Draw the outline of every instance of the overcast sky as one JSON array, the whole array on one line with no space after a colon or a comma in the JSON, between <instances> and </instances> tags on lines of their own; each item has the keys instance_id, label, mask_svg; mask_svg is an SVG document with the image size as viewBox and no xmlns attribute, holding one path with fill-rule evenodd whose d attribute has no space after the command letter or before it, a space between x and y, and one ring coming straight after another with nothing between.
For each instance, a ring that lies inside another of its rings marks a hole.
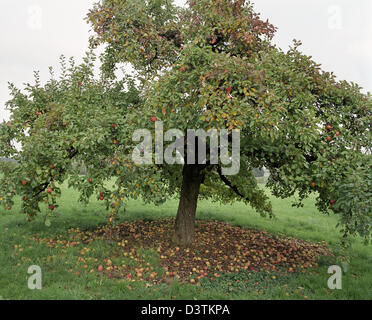
<instances>
[{"instance_id":1,"label":"overcast sky","mask_svg":"<svg viewBox=\"0 0 372 320\"><path fill-rule=\"evenodd\" d=\"M253 1L256 11L260 12L263 18L268 18L278 29L275 41L281 48L287 49L293 39L301 40L303 44L303 51L307 54L313 56L315 60L323 65L323 69L334 72L339 78L358 83L367 91L372 91L372 0L257 0ZM12 82L19 86L26 82L33 82L33 70L40 70L43 81L48 78L48 66L58 67L60 54L81 58L88 47L89 27L83 19L95 0L0 0L0 121L10 118L4 104L9 98L7 81ZM184 4L184 0L177 0L177 4Z\"/></svg>"}]
</instances>

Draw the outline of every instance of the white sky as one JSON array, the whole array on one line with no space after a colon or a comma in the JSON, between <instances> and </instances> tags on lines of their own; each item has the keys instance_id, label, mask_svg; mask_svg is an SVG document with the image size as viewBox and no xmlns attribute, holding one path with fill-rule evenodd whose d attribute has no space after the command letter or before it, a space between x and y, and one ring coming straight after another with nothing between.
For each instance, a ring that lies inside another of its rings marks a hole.
<instances>
[{"instance_id":1,"label":"white sky","mask_svg":"<svg viewBox=\"0 0 372 320\"><path fill-rule=\"evenodd\" d=\"M307 54L313 56L316 61L322 64L325 70L334 72L339 78L358 83L368 91L372 91L372 0L255 0L255 9L262 14L262 18L268 18L279 29L274 41L285 50L294 38L303 42L303 51ZM7 81L12 82L19 86L24 83L33 81L33 70L40 70L42 80L48 79L48 67L53 65L58 71L59 57L63 53L66 57L74 56L79 59L83 56L88 47L89 27L83 19L96 0L0 0L0 121L10 118L4 104L9 98ZM179 4L184 4L184 0L175 0Z\"/></svg>"}]
</instances>

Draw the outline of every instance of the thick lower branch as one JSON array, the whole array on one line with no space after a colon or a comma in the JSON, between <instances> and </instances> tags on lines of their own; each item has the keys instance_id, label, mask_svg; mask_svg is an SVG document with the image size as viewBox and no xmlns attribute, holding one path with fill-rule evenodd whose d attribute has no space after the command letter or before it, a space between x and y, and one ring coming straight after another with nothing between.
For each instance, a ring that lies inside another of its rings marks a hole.
<instances>
[{"instance_id":1,"label":"thick lower branch","mask_svg":"<svg viewBox=\"0 0 372 320\"><path fill-rule=\"evenodd\" d=\"M249 201L249 199L239 191L237 187L233 185L232 184L227 178L227 177L223 175L220 167L218 167L217 171L222 181L235 193L242 198L248 201Z\"/></svg>"},{"instance_id":2,"label":"thick lower branch","mask_svg":"<svg viewBox=\"0 0 372 320\"><path fill-rule=\"evenodd\" d=\"M49 180L41 184L36 188L34 189L39 189L38 191L34 191L36 192L33 196L33 198L37 197L39 195L47 189L51 181ZM71 147L69 151L69 156L68 154L67 159L71 159L70 160L78 154L78 151L73 147ZM60 169L59 172L60 175L62 173L66 170L64 169Z\"/></svg>"}]
</instances>

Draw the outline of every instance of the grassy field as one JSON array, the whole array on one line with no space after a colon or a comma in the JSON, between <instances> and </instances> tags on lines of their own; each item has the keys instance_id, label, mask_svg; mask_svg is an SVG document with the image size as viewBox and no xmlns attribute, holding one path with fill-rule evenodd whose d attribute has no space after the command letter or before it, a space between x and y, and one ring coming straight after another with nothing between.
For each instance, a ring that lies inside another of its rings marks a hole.
<instances>
[{"instance_id":1,"label":"grassy field","mask_svg":"<svg viewBox=\"0 0 372 320\"><path fill-rule=\"evenodd\" d=\"M319 267L310 269L305 272L282 275L268 274L264 272L242 272L224 275L214 280L203 279L199 285L185 284L174 281L168 283L152 284L146 281L123 279L112 279L101 275L94 270L87 272L79 262L82 248L87 247L94 252L94 257L102 261L107 257L112 245L102 241L95 241L87 246L83 244L69 248L51 248L44 244L29 240L34 235L45 238L54 238L58 235L66 236L69 229L92 230L105 224L107 219L103 204L95 200L85 207L77 202L77 197L73 190L66 189L59 203L60 207L56 211L50 227L46 227L41 215L33 223L26 223L24 215L18 214L19 204L11 211L0 210L0 299L372 299L372 249L363 245L359 239L354 239L351 249L343 250L338 244L340 238L339 231L335 229L338 217L321 215L314 206L314 199L308 199L303 208L293 208L289 200L272 199L277 220L262 218L249 207L239 203L225 206L205 201L200 201L196 219L225 221L244 228L262 230L278 235L283 234L305 240L316 242L325 241L335 254L335 258L318 260ZM164 205L159 207L146 205L140 201L130 201L126 211L120 213L120 220L156 219L175 216L177 200L171 200ZM349 262L343 273L341 290L330 290L326 284L330 275L326 272L331 264L340 264L345 258ZM31 290L27 288L28 270L29 265L39 265L43 271L43 290ZM160 273L162 272L156 251L149 250L145 253L148 264Z\"/></svg>"}]
</instances>

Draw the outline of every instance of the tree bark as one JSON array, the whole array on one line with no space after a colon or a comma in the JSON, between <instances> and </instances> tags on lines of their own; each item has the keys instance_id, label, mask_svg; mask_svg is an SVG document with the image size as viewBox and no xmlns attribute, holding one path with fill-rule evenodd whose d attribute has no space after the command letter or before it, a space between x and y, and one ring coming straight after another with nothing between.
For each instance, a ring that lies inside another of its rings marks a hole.
<instances>
[{"instance_id":1,"label":"tree bark","mask_svg":"<svg viewBox=\"0 0 372 320\"><path fill-rule=\"evenodd\" d=\"M173 238L173 242L178 245L185 246L193 243L195 231L195 216L200 188L203 178L201 171L201 167L197 165L191 165L185 164L183 170L183 178L179 204L175 226L175 232Z\"/></svg>"}]
</instances>

